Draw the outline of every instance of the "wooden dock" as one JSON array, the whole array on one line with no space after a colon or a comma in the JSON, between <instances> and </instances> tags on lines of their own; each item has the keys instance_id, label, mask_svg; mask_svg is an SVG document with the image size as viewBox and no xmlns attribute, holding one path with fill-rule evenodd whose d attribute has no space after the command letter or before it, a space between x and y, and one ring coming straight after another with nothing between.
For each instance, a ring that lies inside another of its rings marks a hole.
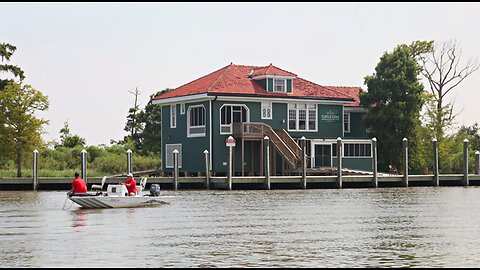
<instances>
[{"instance_id":1,"label":"wooden dock","mask_svg":"<svg viewBox=\"0 0 480 270\"><path fill-rule=\"evenodd\" d=\"M306 188L374 188L374 177L371 175L341 176L342 185L338 186L338 177L334 175L332 176L306 176ZM378 183L378 187L430 186L436 186L434 175L409 175L406 184L404 176L400 175L393 176L385 175L377 175ZM179 177L177 184L178 189L229 189L228 177L209 177L209 185L207 188L207 179L204 175L203 177ZM453 174L451 175L439 175L439 186L480 186L480 175L474 174L468 174L468 181L465 181L465 175L461 174ZM270 189L302 189L304 181L303 176L270 176ZM267 179L263 176L257 176L253 177L232 177L232 189L267 189ZM39 178L37 190L68 190L71 188L72 178ZM0 190L33 190L33 178L0 178ZM147 183L147 190L151 184L160 184L162 189L175 190L175 177L149 177ZM101 184L101 177L91 178L86 179L89 189L92 184ZM123 182L125 177L121 178L111 178L107 179L104 190L108 184L113 183Z\"/></svg>"}]
</instances>

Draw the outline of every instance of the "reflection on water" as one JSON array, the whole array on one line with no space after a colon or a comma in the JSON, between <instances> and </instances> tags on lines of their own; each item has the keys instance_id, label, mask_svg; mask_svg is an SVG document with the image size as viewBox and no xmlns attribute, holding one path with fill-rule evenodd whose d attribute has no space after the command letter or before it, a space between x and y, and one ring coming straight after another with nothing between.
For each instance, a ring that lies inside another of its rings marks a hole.
<instances>
[{"instance_id":1,"label":"reflection on water","mask_svg":"<svg viewBox=\"0 0 480 270\"><path fill-rule=\"evenodd\" d=\"M52 192L10 191L0 192L0 262L3 267L251 267L480 267L480 214L477 208L480 203L480 187L412 187L408 188L293 190L217 191L165 191L165 195L176 195L172 204L149 208L111 209L86 210L74 205L67 211L61 209L65 204L65 192Z\"/></svg>"}]
</instances>

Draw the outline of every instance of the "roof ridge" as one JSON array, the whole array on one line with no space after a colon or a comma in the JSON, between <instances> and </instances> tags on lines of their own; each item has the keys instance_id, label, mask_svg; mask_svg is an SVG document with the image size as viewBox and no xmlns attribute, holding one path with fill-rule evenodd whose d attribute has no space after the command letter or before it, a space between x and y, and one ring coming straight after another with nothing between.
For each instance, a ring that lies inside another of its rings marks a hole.
<instances>
[{"instance_id":1,"label":"roof ridge","mask_svg":"<svg viewBox=\"0 0 480 270\"><path fill-rule=\"evenodd\" d=\"M230 65L227 65L227 66L220 68L216 70L205 75L193 80L188 82L184 84L174 88L172 91L173 91L187 85L196 81L198 81L221 70L226 68Z\"/></svg>"},{"instance_id":2,"label":"roof ridge","mask_svg":"<svg viewBox=\"0 0 480 270\"><path fill-rule=\"evenodd\" d=\"M212 88L220 79L221 78L222 78L229 69L232 66L236 66L232 63L227 66L223 68L226 70L223 71L207 89L206 92L208 93Z\"/></svg>"},{"instance_id":3,"label":"roof ridge","mask_svg":"<svg viewBox=\"0 0 480 270\"><path fill-rule=\"evenodd\" d=\"M297 78L307 81L313 84L327 89L334 92L342 95L351 99L352 97L349 96L343 93L330 88L326 86L321 85L316 83L303 78L297 76Z\"/></svg>"}]
</instances>

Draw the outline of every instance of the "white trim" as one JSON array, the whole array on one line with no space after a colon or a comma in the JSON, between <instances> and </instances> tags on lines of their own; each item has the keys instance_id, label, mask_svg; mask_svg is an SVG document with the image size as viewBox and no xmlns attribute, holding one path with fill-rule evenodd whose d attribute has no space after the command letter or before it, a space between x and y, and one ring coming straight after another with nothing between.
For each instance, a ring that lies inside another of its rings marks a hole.
<instances>
[{"instance_id":1,"label":"white trim","mask_svg":"<svg viewBox=\"0 0 480 270\"><path fill-rule=\"evenodd\" d=\"M205 120L206 115L206 111L204 105L200 104L201 105L193 105L188 107L187 112L187 138L200 137L205 137L206 135L206 118ZM202 126L193 126L194 128L198 128L202 127L204 128L204 132L203 133L193 134L190 133L190 127L191 129L190 122L190 112L192 108L199 108L202 107L204 111L203 116L204 114L204 125Z\"/></svg>"},{"instance_id":2,"label":"white trim","mask_svg":"<svg viewBox=\"0 0 480 270\"><path fill-rule=\"evenodd\" d=\"M181 103L180 106L180 114L183 115L185 114L185 110L186 104L185 103Z\"/></svg>"},{"instance_id":3,"label":"white trim","mask_svg":"<svg viewBox=\"0 0 480 270\"><path fill-rule=\"evenodd\" d=\"M215 97L209 97L207 93L203 93L203 94L190 95L186 96L176 97L161 99L156 100L152 100L152 104L167 104L172 103L189 101L199 99L204 99L209 100L207 99L212 99Z\"/></svg>"},{"instance_id":4,"label":"white trim","mask_svg":"<svg viewBox=\"0 0 480 270\"><path fill-rule=\"evenodd\" d=\"M261 102L261 109L260 113L261 115L261 119L272 120L273 118L273 103L271 102ZM270 117L266 116L267 117L264 117L263 112L264 108L264 104L269 104L268 107L270 111Z\"/></svg>"},{"instance_id":5,"label":"white trim","mask_svg":"<svg viewBox=\"0 0 480 270\"><path fill-rule=\"evenodd\" d=\"M230 132L227 133L225 132L222 133L222 122L221 124L222 117L221 112L223 107L227 106L231 106L244 107L246 110L247 114L246 118L247 117L246 121L247 123L250 122L250 112L249 107L245 104L224 104L220 107L219 112L219 117L220 131L219 129L220 135L230 135L234 132L232 132L233 128L233 108L231 111L231 122L232 123L223 125L225 127L230 126Z\"/></svg>"},{"instance_id":6,"label":"white trim","mask_svg":"<svg viewBox=\"0 0 480 270\"><path fill-rule=\"evenodd\" d=\"M288 76L282 75L284 76L276 75L258 75L253 77L250 79L257 80L266 79L270 78L275 79L294 79L298 77L293 76Z\"/></svg>"},{"instance_id":7,"label":"white trim","mask_svg":"<svg viewBox=\"0 0 480 270\"><path fill-rule=\"evenodd\" d=\"M177 117L176 104L171 104L170 107L170 128L176 128ZM175 115L175 117L173 120L173 115Z\"/></svg>"},{"instance_id":8,"label":"white trim","mask_svg":"<svg viewBox=\"0 0 480 270\"><path fill-rule=\"evenodd\" d=\"M272 92L275 93L287 93L287 79L274 78L273 81L273 87ZM276 86L275 81L283 81L283 91L276 91Z\"/></svg>"},{"instance_id":9,"label":"white trim","mask_svg":"<svg viewBox=\"0 0 480 270\"><path fill-rule=\"evenodd\" d=\"M328 100L322 100L304 99L291 97L287 98L282 98L260 97L253 97L231 96L218 96L217 100L222 101L232 101L251 102L255 102L264 101L262 100L278 103L311 103L329 105L339 105L352 103L350 101Z\"/></svg>"},{"instance_id":10,"label":"white trim","mask_svg":"<svg viewBox=\"0 0 480 270\"><path fill-rule=\"evenodd\" d=\"M366 112L367 110L363 107L357 107L345 106L344 109L345 111L350 113L351 112Z\"/></svg>"},{"instance_id":11,"label":"white trim","mask_svg":"<svg viewBox=\"0 0 480 270\"><path fill-rule=\"evenodd\" d=\"M224 101L256 102L263 101L267 101L279 103L296 102L302 102L307 103L307 102L320 104L331 105L338 105L349 104L354 101L328 100L315 99L295 98L297 97L280 98L260 96L256 97L247 96L243 96L240 92L238 96L221 96L221 94L217 95L217 100ZM211 100L215 99L215 96L210 96L206 93L202 94L185 96L169 98L156 100L152 100L152 104L158 104L167 105L172 103L185 102L194 100L199 102L202 101ZM293 91L293 83L292 85L292 93ZM351 110L355 110L353 107Z\"/></svg>"},{"instance_id":12,"label":"white trim","mask_svg":"<svg viewBox=\"0 0 480 270\"><path fill-rule=\"evenodd\" d=\"M166 146L172 146L179 145L181 149L180 148L179 155L179 161L178 159L179 168L182 168L183 151L183 147L181 143L175 143L171 144L165 144L165 168L174 168L174 164L173 164L170 166L169 167L167 163L168 159L168 156L167 158L168 152L167 154L168 147ZM174 163L173 157L172 158L172 163ZM171 154L173 155L173 153L169 153Z\"/></svg>"},{"instance_id":13,"label":"white trim","mask_svg":"<svg viewBox=\"0 0 480 270\"><path fill-rule=\"evenodd\" d=\"M343 130L344 134L347 133L351 133L351 116L350 112L344 112L343 115ZM348 115L348 130L345 130L345 115Z\"/></svg>"},{"instance_id":14,"label":"white trim","mask_svg":"<svg viewBox=\"0 0 480 270\"><path fill-rule=\"evenodd\" d=\"M314 103L315 104L309 103L296 103L291 102L293 103L287 103L287 131L292 132L318 132L318 104ZM306 130L299 130L299 109L300 111L299 105L306 105L306 116L305 120L306 124L305 123ZM290 129L290 104L294 104L296 105L295 112L296 110L296 115L295 119L296 121L295 125L295 129ZM308 129L309 125L310 116L309 112L314 109L308 108L309 105L315 105L315 129L313 130Z\"/></svg>"}]
</instances>

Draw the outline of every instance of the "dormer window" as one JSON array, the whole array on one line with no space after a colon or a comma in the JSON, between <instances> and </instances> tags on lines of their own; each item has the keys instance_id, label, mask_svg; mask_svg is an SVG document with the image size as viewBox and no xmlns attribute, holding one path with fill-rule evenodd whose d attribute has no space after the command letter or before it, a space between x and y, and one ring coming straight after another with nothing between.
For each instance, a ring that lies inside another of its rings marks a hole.
<instances>
[{"instance_id":1,"label":"dormer window","mask_svg":"<svg viewBox=\"0 0 480 270\"><path fill-rule=\"evenodd\" d=\"M286 79L274 79L273 84L273 92L287 92L286 89L287 89L286 84Z\"/></svg>"}]
</instances>

